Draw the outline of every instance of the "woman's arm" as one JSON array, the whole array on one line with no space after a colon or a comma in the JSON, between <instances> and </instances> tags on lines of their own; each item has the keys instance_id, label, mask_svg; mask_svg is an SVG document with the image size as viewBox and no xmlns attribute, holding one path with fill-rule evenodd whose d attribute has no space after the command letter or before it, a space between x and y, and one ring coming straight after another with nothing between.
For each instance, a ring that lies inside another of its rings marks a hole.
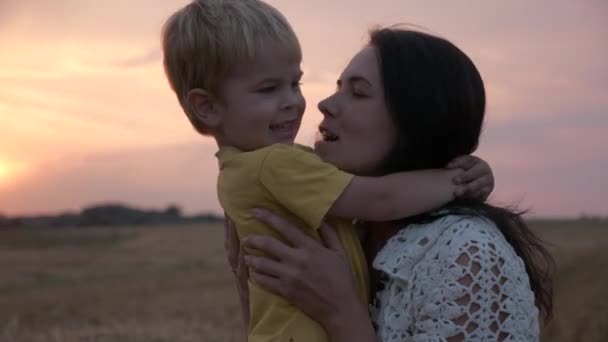
<instances>
[{"instance_id":1,"label":"woman's arm","mask_svg":"<svg viewBox=\"0 0 608 342\"><path fill-rule=\"evenodd\" d=\"M299 229L283 219L263 210L256 210L256 215L259 219L277 230L289 244L284 243L270 236L249 236L242 241L245 247L261 250L271 258L249 255L245 255L245 261L250 268L249 274L253 280L270 291L287 299L308 315L325 327L332 342L350 341L363 342L377 341L367 310L366 303L362 303L357 294L356 287L346 254L333 228L324 225L319 229L326 247L319 242L307 236Z\"/></svg>"},{"instance_id":2,"label":"woman's arm","mask_svg":"<svg viewBox=\"0 0 608 342\"><path fill-rule=\"evenodd\" d=\"M236 279L237 291L242 312L243 324L247 332L250 320L249 295L247 280L249 278L247 267L244 260L244 252L238 237L235 224L225 213L225 249L230 267L234 274Z\"/></svg>"}]
</instances>

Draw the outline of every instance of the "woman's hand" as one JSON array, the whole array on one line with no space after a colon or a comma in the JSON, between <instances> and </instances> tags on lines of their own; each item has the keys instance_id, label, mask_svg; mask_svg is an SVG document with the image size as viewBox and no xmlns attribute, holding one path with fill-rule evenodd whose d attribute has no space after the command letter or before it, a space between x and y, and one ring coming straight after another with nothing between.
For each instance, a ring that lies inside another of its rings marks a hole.
<instances>
[{"instance_id":1,"label":"woman's hand","mask_svg":"<svg viewBox=\"0 0 608 342\"><path fill-rule=\"evenodd\" d=\"M240 242L236 231L236 227L233 221L225 214L225 248L229 263L232 270L235 275L237 287L245 328L248 328L250 319L249 298L248 286L247 282L249 277L247 267L244 260L244 251Z\"/></svg>"},{"instance_id":2,"label":"woman's hand","mask_svg":"<svg viewBox=\"0 0 608 342\"><path fill-rule=\"evenodd\" d=\"M453 179L456 185L460 185L456 191L456 196L470 198L485 201L494 189L494 178L492 170L487 162L475 156L467 155L454 158L446 167L449 169L459 168L464 170L464 172Z\"/></svg>"},{"instance_id":3,"label":"woman's hand","mask_svg":"<svg viewBox=\"0 0 608 342\"><path fill-rule=\"evenodd\" d=\"M324 224L319 231L326 246L306 235L299 229L282 218L264 210L256 210L256 217L282 235L288 244L269 236L251 235L243 240L243 244L247 249L251 248L263 251L268 257L245 255L245 261L249 267L250 277L261 286L291 302L308 315L322 324L328 332L332 341L374 341L375 337L365 304L359 299L347 255L333 228Z\"/></svg>"}]
</instances>

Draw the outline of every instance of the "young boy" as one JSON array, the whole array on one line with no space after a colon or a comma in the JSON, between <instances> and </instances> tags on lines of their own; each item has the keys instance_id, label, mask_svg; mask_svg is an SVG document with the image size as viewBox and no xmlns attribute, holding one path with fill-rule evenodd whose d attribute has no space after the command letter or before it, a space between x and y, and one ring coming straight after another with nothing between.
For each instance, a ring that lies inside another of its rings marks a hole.
<instances>
[{"instance_id":1,"label":"young boy","mask_svg":"<svg viewBox=\"0 0 608 342\"><path fill-rule=\"evenodd\" d=\"M297 38L287 21L276 9L259 0L195 0L169 18L163 29L164 66L170 84L191 123L200 134L213 136L220 150L216 155L219 160L218 197L225 212L235 223L240 238L252 233L278 235L255 219L252 208L261 207L300 222L303 229L313 237L320 239L317 229L328 214L349 255L354 276L357 280L362 302L367 302L369 291L367 268L364 255L352 223L353 219L386 221L422 213L451 201L455 188L451 180L459 171L433 171L401 173L377 178L355 176L341 171L317 157L311 149L293 143L305 109L305 101L299 88L301 52ZM327 341L327 336L321 326L287 302L250 281L250 319L248 341L308 342Z\"/></svg>"}]
</instances>

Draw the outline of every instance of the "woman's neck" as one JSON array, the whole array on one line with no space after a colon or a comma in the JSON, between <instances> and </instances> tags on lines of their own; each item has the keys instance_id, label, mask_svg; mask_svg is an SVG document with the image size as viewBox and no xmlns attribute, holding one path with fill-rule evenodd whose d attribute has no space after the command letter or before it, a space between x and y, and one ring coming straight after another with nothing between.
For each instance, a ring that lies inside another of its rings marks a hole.
<instances>
[{"instance_id":1,"label":"woman's neck","mask_svg":"<svg viewBox=\"0 0 608 342\"><path fill-rule=\"evenodd\" d=\"M365 245L365 252L368 257L368 259L373 260L378 252L380 251L387 241L402 228L393 223L387 222L376 222L374 223L365 223L364 229L366 233L364 247Z\"/></svg>"},{"instance_id":2,"label":"woman's neck","mask_svg":"<svg viewBox=\"0 0 608 342\"><path fill-rule=\"evenodd\" d=\"M365 237L363 241L363 245L368 264L370 277L370 297L372 300L375 296L376 288L379 281L379 272L375 271L372 266L374 260L377 254L384 246L389 239L399 231L401 227L398 226L393 223L380 222L378 223L365 223L361 225L365 233Z\"/></svg>"}]
</instances>

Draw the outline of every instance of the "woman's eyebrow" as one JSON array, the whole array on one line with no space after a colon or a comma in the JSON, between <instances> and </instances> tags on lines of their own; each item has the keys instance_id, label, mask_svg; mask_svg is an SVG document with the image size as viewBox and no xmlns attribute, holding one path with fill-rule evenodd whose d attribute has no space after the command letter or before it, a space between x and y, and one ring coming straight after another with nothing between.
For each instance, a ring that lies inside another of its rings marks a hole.
<instances>
[{"instance_id":1,"label":"woman's eyebrow","mask_svg":"<svg viewBox=\"0 0 608 342\"><path fill-rule=\"evenodd\" d=\"M364 77L362 76L357 75L353 75L353 76L348 77L347 82L351 84L353 84L359 82L363 82L370 86L372 85L370 81Z\"/></svg>"},{"instance_id":2,"label":"woman's eyebrow","mask_svg":"<svg viewBox=\"0 0 608 342\"><path fill-rule=\"evenodd\" d=\"M362 76L356 75L352 75L354 76L349 76L346 80L346 82L352 85L353 84L357 82L363 82L370 86L372 86L372 84L369 80ZM341 87L343 83L344 83L342 79L338 79L335 84L339 87Z\"/></svg>"}]
</instances>

